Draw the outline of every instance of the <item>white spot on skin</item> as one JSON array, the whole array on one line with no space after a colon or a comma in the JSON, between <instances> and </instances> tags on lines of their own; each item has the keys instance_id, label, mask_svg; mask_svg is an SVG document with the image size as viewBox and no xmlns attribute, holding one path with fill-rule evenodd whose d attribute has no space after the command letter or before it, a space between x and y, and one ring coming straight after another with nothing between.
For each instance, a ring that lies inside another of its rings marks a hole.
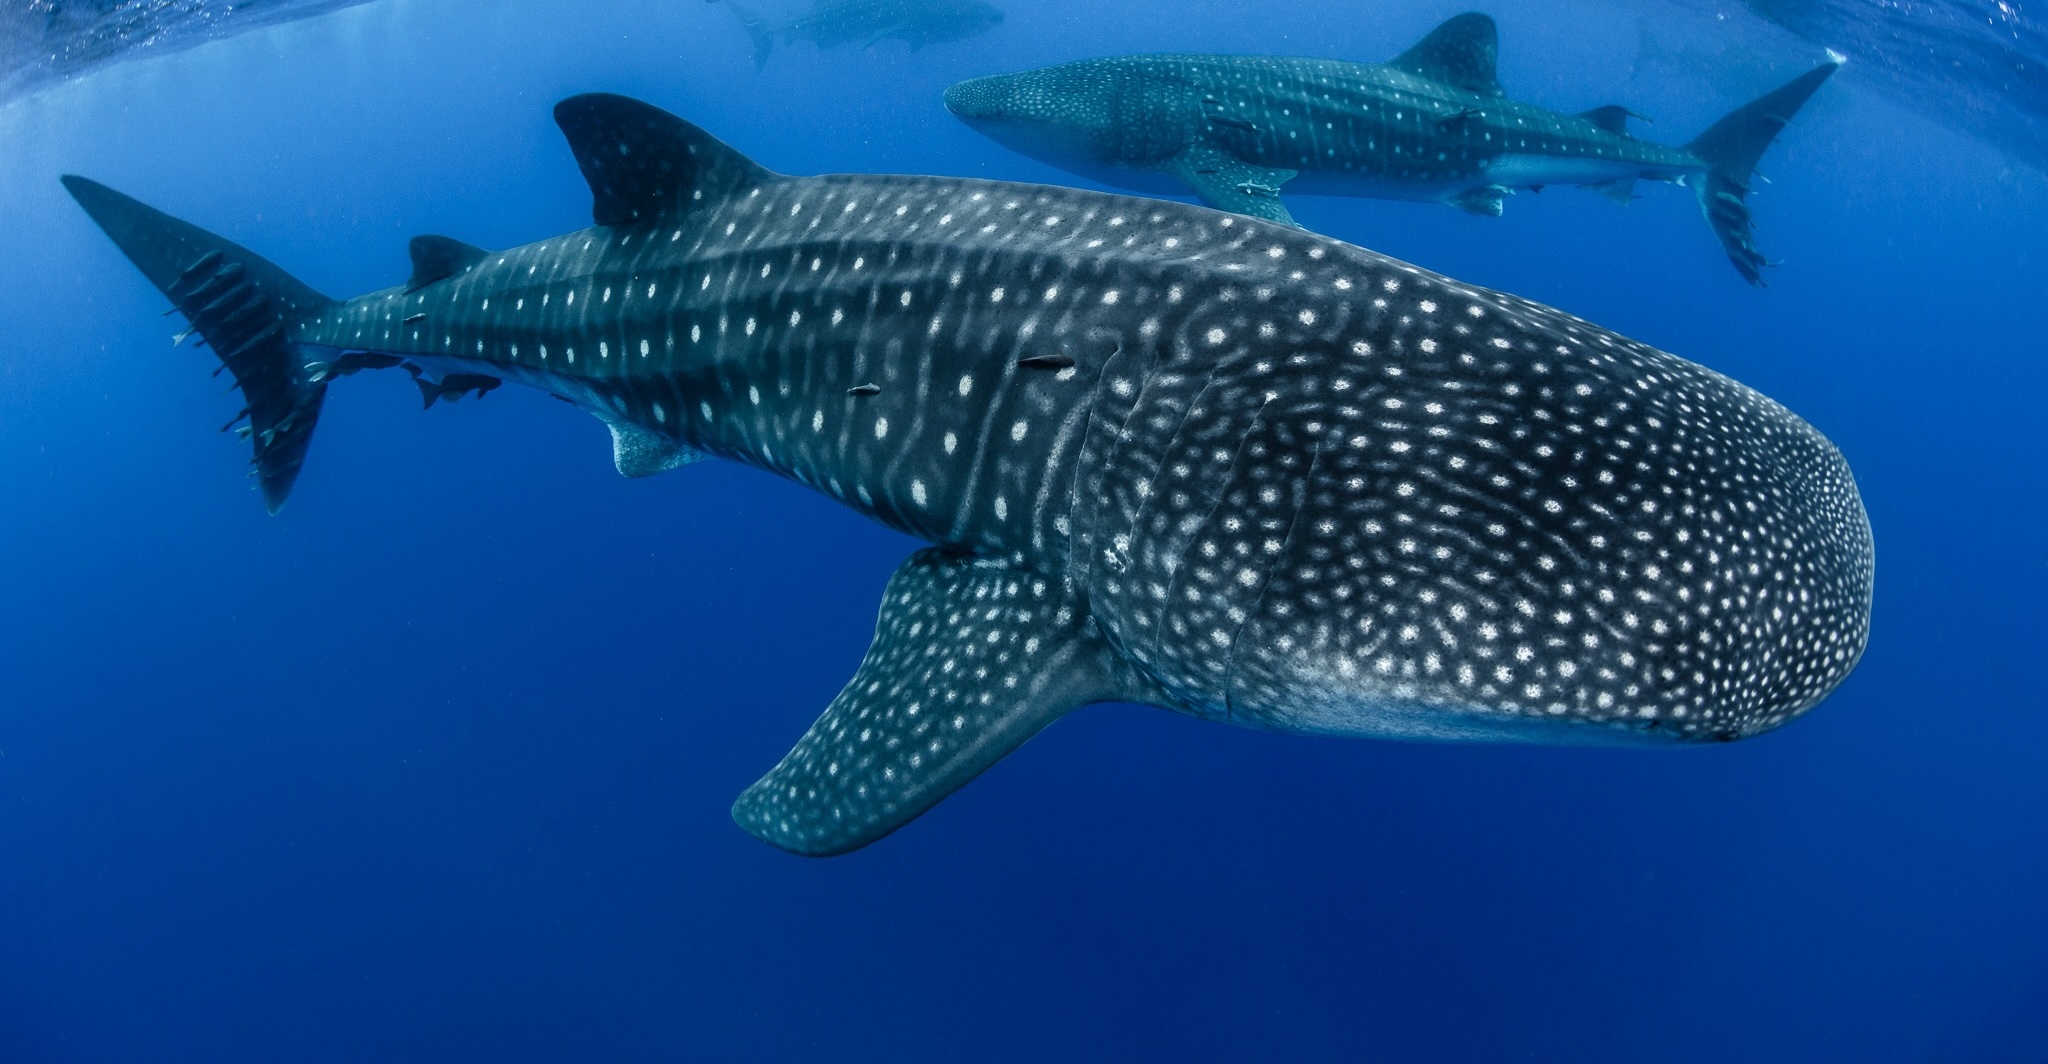
<instances>
[{"instance_id":1,"label":"white spot on skin","mask_svg":"<svg viewBox=\"0 0 2048 1064\"><path fill-rule=\"evenodd\" d=\"M925 506L928 501L927 491L923 481L914 478L911 482L911 493L914 503L919 506Z\"/></svg>"},{"instance_id":2,"label":"white spot on skin","mask_svg":"<svg viewBox=\"0 0 2048 1064\"><path fill-rule=\"evenodd\" d=\"M874 434L876 439L879 440L886 438L889 430L889 424L886 417L877 417L874 427Z\"/></svg>"}]
</instances>

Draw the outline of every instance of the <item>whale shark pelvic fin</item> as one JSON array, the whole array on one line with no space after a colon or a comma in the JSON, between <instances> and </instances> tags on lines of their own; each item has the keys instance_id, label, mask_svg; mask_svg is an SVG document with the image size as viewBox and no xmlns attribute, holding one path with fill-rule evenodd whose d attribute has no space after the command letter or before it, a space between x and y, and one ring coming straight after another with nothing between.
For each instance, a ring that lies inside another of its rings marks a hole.
<instances>
[{"instance_id":1,"label":"whale shark pelvic fin","mask_svg":"<svg viewBox=\"0 0 2048 1064\"><path fill-rule=\"evenodd\" d=\"M978 775L1062 715L1085 704L1118 699L1163 703L1097 632L1080 600L1061 588L1061 581L990 561L925 548L900 566L885 592L873 642L856 674L780 764L741 794L731 812L740 827L777 847L808 856L829 856L861 847L899 828Z\"/></svg>"},{"instance_id":2,"label":"whale shark pelvic fin","mask_svg":"<svg viewBox=\"0 0 2048 1064\"><path fill-rule=\"evenodd\" d=\"M1218 209L1298 226L1279 197L1281 187L1297 175L1298 170L1258 167L1212 145L1197 143L1182 150L1164 164L1162 170L1188 184L1205 205Z\"/></svg>"},{"instance_id":3,"label":"whale shark pelvic fin","mask_svg":"<svg viewBox=\"0 0 2048 1064\"><path fill-rule=\"evenodd\" d=\"M628 422L607 421L612 436L615 467L622 476L636 478L654 475L702 460L708 455Z\"/></svg>"},{"instance_id":4,"label":"whale shark pelvic fin","mask_svg":"<svg viewBox=\"0 0 2048 1064\"><path fill-rule=\"evenodd\" d=\"M1511 194L1511 190L1499 185L1487 185L1461 192L1447 201L1452 205L1471 214L1499 218L1504 212L1504 197Z\"/></svg>"}]
</instances>

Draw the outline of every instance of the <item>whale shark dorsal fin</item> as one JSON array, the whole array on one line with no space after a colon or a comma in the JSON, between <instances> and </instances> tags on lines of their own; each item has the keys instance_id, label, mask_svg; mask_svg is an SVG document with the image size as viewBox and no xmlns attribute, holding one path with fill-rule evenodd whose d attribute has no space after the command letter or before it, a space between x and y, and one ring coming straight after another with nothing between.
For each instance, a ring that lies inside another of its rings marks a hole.
<instances>
[{"instance_id":1,"label":"whale shark dorsal fin","mask_svg":"<svg viewBox=\"0 0 2048 1064\"><path fill-rule=\"evenodd\" d=\"M654 224L680 216L694 202L725 197L772 180L777 176L697 127L672 114L631 98L609 94L586 94L565 99L555 107L555 116L593 193L595 222L602 226Z\"/></svg>"},{"instance_id":2,"label":"whale shark dorsal fin","mask_svg":"<svg viewBox=\"0 0 2048 1064\"><path fill-rule=\"evenodd\" d=\"M446 237L435 235L423 235L412 238L409 246L412 272L404 290L409 293L466 270L480 262L489 254L487 250Z\"/></svg>"},{"instance_id":3,"label":"whale shark dorsal fin","mask_svg":"<svg viewBox=\"0 0 2048 1064\"><path fill-rule=\"evenodd\" d=\"M1496 68L1498 45L1496 25L1490 17L1479 13L1468 12L1451 17L1389 64L1410 74L1486 96L1502 97L1505 93L1497 79Z\"/></svg>"},{"instance_id":4,"label":"whale shark dorsal fin","mask_svg":"<svg viewBox=\"0 0 2048 1064\"><path fill-rule=\"evenodd\" d=\"M934 548L917 552L896 571L885 593L873 642L856 674L780 764L740 795L731 812L739 826L775 846L804 855L828 856L864 846L910 821L1008 754L1061 715L1088 703L1120 699L1163 703L1096 631L1083 603L1056 578Z\"/></svg>"}]
</instances>

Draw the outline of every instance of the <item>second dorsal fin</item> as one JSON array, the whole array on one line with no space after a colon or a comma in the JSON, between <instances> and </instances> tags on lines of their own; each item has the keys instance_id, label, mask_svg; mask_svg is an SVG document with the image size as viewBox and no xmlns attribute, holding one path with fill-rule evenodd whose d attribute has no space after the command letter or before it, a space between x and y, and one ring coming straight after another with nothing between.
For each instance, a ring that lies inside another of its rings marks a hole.
<instances>
[{"instance_id":1,"label":"second dorsal fin","mask_svg":"<svg viewBox=\"0 0 2048 1064\"><path fill-rule=\"evenodd\" d=\"M602 226L651 224L680 215L695 200L724 197L775 179L774 174L685 120L638 100L611 94L586 94L568 98L557 105L554 114L593 192L595 223Z\"/></svg>"},{"instance_id":2,"label":"second dorsal fin","mask_svg":"<svg viewBox=\"0 0 2048 1064\"><path fill-rule=\"evenodd\" d=\"M1585 118L1604 131L1620 136L1629 136L1627 121L1631 118L1647 121L1640 115L1620 105L1604 105L1581 113L1579 117Z\"/></svg>"},{"instance_id":3,"label":"second dorsal fin","mask_svg":"<svg viewBox=\"0 0 2048 1064\"><path fill-rule=\"evenodd\" d=\"M1497 79L1496 68L1498 45L1496 25L1490 16L1468 12L1451 17L1389 64L1410 74L1485 96L1503 97L1504 92Z\"/></svg>"},{"instance_id":4,"label":"second dorsal fin","mask_svg":"<svg viewBox=\"0 0 2048 1064\"><path fill-rule=\"evenodd\" d=\"M409 293L462 272L482 261L490 252L447 237L435 235L423 235L412 238L409 248L413 271L405 286Z\"/></svg>"}]
</instances>

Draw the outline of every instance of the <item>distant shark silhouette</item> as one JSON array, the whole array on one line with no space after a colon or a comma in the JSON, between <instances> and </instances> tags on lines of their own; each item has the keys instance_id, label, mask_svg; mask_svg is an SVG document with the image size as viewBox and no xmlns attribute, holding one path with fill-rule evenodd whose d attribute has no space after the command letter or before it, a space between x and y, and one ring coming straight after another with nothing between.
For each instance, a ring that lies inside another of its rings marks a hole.
<instances>
[{"instance_id":1,"label":"distant shark silhouette","mask_svg":"<svg viewBox=\"0 0 2048 1064\"><path fill-rule=\"evenodd\" d=\"M1003 12L984 0L824 0L782 21L771 21L730 0L726 3L753 41L756 70L764 68L778 36L786 42L807 39L822 49L857 42L866 49L890 38L905 41L914 52L927 44L964 39L989 31L1004 20Z\"/></svg>"},{"instance_id":2,"label":"distant shark silhouette","mask_svg":"<svg viewBox=\"0 0 2048 1064\"><path fill-rule=\"evenodd\" d=\"M1562 314L1297 229L1194 206L1053 187L928 177L774 175L677 117L618 96L568 98L555 112L594 194L596 227L496 253L432 235L414 239L410 280L342 303L316 293L257 255L84 178L64 178L74 197L202 335L245 394L257 482L274 513L295 483L331 380L364 369L408 367L430 403L514 381L569 399L610 426L618 471L643 476L716 455L779 473L928 543L891 578L866 661L805 737L733 806L739 825L776 846L811 855L856 849L909 821L1068 711L1096 701L1127 700L1255 727L1316 734L1579 743L1724 741L1774 728L1820 701L1850 672L1866 644L1873 564L1869 523L1847 466L1828 440L1786 409L1726 377Z\"/></svg>"},{"instance_id":3,"label":"distant shark silhouette","mask_svg":"<svg viewBox=\"0 0 2048 1064\"><path fill-rule=\"evenodd\" d=\"M1709 223L1739 274L1758 285L1765 261L1754 245L1746 198L1753 169L1767 146L1838 64L1823 65L1726 116L1686 146L1669 148L1628 134L1629 111L1613 104L1572 116L1506 98L1495 74L1497 32L1491 17L1470 12L1449 19L1412 48L1384 66L1314 59L1211 55L1150 55L1100 59L963 81L946 90L946 106L973 127L1017 151L1105 183L1141 191L1172 192L1183 184L1210 206L1292 224L1281 191L1443 202L1477 214L1499 216L1511 191L1567 184L1592 187L1626 203L1637 180L1671 181L1692 186Z\"/></svg>"}]
</instances>

